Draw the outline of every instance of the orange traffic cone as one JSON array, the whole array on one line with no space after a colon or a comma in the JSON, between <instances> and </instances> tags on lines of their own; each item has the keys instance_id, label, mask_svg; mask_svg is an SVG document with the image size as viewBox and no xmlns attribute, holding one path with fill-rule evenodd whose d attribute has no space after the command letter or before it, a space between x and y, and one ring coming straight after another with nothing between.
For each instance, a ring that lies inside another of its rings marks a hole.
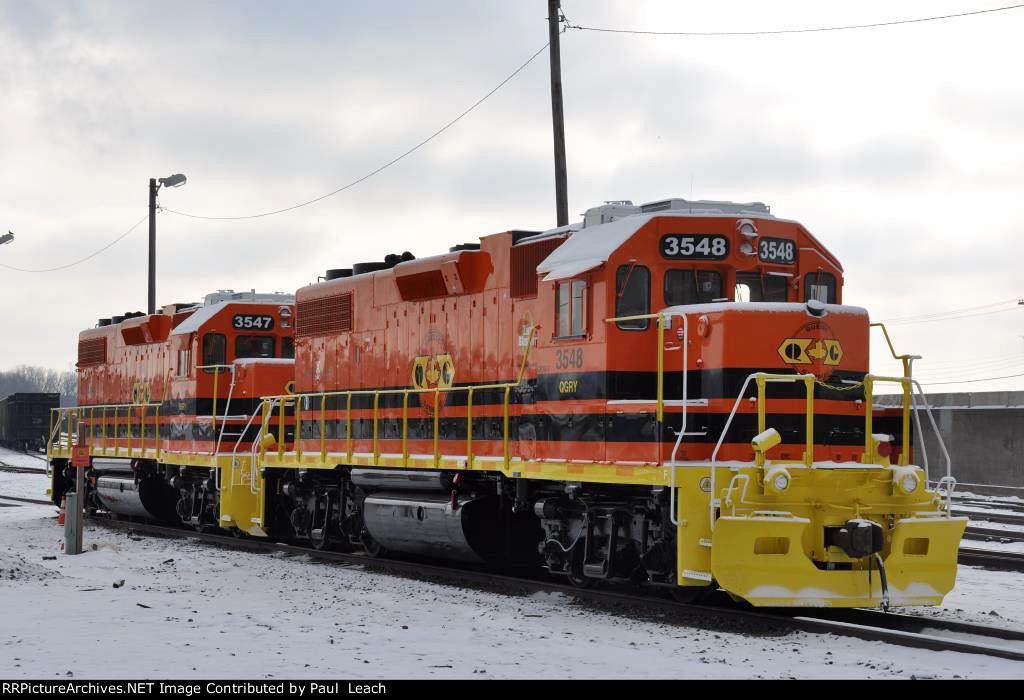
<instances>
[{"instance_id":1,"label":"orange traffic cone","mask_svg":"<svg viewBox=\"0 0 1024 700\"><path fill-rule=\"evenodd\" d=\"M65 525L66 509L66 496L62 496L60 511L57 521L58 525Z\"/></svg>"}]
</instances>

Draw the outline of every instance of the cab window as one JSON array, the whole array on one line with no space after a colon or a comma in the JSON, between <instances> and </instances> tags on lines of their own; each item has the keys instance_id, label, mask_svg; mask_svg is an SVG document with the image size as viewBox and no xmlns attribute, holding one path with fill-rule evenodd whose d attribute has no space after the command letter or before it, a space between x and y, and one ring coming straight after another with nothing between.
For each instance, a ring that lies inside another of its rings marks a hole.
<instances>
[{"instance_id":1,"label":"cab window","mask_svg":"<svg viewBox=\"0 0 1024 700\"><path fill-rule=\"evenodd\" d=\"M227 345L226 338L223 334L217 333L208 333L203 337L202 360L202 364L208 367L214 365L224 365L227 361Z\"/></svg>"},{"instance_id":2,"label":"cab window","mask_svg":"<svg viewBox=\"0 0 1024 700\"><path fill-rule=\"evenodd\" d=\"M282 337L281 357L287 359L294 359L295 357L294 339L290 337Z\"/></svg>"},{"instance_id":3,"label":"cab window","mask_svg":"<svg viewBox=\"0 0 1024 700\"><path fill-rule=\"evenodd\" d=\"M836 304L836 281L835 276L830 273L820 272L806 274L804 279L805 301L816 300L829 304Z\"/></svg>"},{"instance_id":4,"label":"cab window","mask_svg":"<svg viewBox=\"0 0 1024 700\"><path fill-rule=\"evenodd\" d=\"M582 280L568 280L558 283L556 294L557 337L579 337L584 335L586 331L585 312L586 282Z\"/></svg>"},{"instance_id":5,"label":"cab window","mask_svg":"<svg viewBox=\"0 0 1024 700\"><path fill-rule=\"evenodd\" d=\"M722 289L722 279L719 272L712 270L697 270L673 269L666 272L664 282L664 301L669 306L707 303L723 298Z\"/></svg>"},{"instance_id":6,"label":"cab window","mask_svg":"<svg viewBox=\"0 0 1024 700\"><path fill-rule=\"evenodd\" d=\"M761 275L755 272L736 273L736 302L787 302L788 283L789 277L778 275Z\"/></svg>"},{"instance_id":7,"label":"cab window","mask_svg":"<svg viewBox=\"0 0 1024 700\"><path fill-rule=\"evenodd\" d=\"M241 335L236 337L235 344L235 359L248 358L274 358L275 343L273 336L243 336Z\"/></svg>"},{"instance_id":8,"label":"cab window","mask_svg":"<svg viewBox=\"0 0 1024 700\"><path fill-rule=\"evenodd\" d=\"M650 313L650 273L647 267L634 264L619 266L616 275L616 317L645 315ZM630 330L643 330L648 328L650 319L639 319L627 321L619 321L615 324L621 329Z\"/></svg>"}]
</instances>

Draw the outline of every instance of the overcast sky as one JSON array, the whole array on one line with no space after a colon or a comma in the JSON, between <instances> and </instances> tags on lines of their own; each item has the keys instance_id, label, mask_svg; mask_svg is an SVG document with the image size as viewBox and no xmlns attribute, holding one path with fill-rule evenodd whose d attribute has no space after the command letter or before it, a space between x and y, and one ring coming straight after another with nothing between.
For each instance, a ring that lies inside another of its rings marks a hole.
<instances>
[{"instance_id":1,"label":"overcast sky","mask_svg":"<svg viewBox=\"0 0 1024 700\"><path fill-rule=\"evenodd\" d=\"M113 240L146 213L148 178L184 172L189 184L160 194L166 207L208 215L242 215L283 207L324 194L378 167L422 140L496 85L547 41L545 0L359 3L340 0L277 2L0 0L0 231L14 230L16 241L0 248L0 263L27 268L53 267L75 261ZM992 304L1024 296L1019 256L1024 230L1024 95L1020 73L1024 9L939 22L845 32L740 38L659 37L568 31L562 43L571 214L613 198L644 202L671 196L766 202L777 215L801 221L839 256L846 269L845 302L867 307L875 319L891 319ZM159 215L158 304L194 300L217 288L293 291L329 269L409 249L421 257L509 228L542 229L555 225L547 54L543 55L464 120L409 158L347 192L290 213L240 222L193 220L165 212ZM146 228L144 222L130 236L85 264L45 275L0 270L0 369L23 363L67 369L75 360L77 332L101 317L146 308ZM943 0L847 3L563 0L572 24L651 30L748 30L852 24L996 7L996 0ZM990 314L942 322L892 325L896 349L926 356L917 374L937 381L1024 374L1024 309L1003 304ZM936 387L932 390L1024 389L1024 378ZM875 369L895 371L875 344Z\"/></svg>"}]
</instances>

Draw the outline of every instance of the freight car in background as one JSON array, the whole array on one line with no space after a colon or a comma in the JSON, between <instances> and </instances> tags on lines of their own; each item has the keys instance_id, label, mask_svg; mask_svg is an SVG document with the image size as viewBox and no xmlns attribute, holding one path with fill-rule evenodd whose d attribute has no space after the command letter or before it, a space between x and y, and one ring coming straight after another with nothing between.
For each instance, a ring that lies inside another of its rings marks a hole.
<instances>
[{"instance_id":1,"label":"freight car in background","mask_svg":"<svg viewBox=\"0 0 1024 700\"><path fill-rule=\"evenodd\" d=\"M0 445L21 450L42 449L46 444L46 434L49 428L50 411L60 406L60 393L21 392L12 394L0 400Z\"/></svg>"}]
</instances>

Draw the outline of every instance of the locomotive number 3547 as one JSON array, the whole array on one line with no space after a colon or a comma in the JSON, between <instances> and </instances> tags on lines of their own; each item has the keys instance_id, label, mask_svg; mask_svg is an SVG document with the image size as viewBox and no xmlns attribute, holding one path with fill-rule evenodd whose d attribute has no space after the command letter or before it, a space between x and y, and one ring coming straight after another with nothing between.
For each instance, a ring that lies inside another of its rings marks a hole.
<instances>
[{"instance_id":1,"label":"locomotive number 3547","mask_svg":"<svg viewBox=\"0 0 1024 700\"><path fill-rule=\"evenodd\" d=\"M233 328L238 329L269 330L273 330L274 326L274 317L267 315L259 315L241 314L233 316Z\"/></svg>"}]
</instances>

